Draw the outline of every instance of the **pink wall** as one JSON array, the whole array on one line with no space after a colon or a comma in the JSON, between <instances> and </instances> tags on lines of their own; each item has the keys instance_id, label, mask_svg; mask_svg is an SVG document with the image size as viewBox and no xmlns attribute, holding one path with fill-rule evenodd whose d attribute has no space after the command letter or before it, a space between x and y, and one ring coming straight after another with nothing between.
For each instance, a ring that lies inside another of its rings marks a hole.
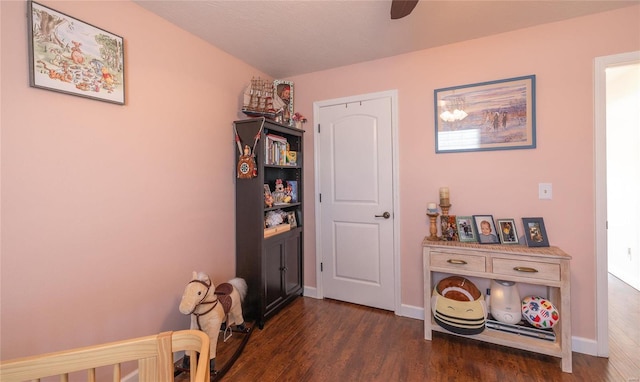
<instances>
[{"instance_id":1,"label":"pink wall","mask_svg":"<svg viewBox=\"0 0 640 382\"><path fill-rule=\"evenodd\" d=\"M193 269L208 271L216 281L234 276L233 212L233 146L231 142L231 121L239 117L240 94L252 76L265 75L129 2L45 2L50 6L126 38L127 105L119 106L28 87L25 3L1 1L1 30L1 266L1 355L3 359L187 327L187 319L176 310L181 292ZM449 185L455 214L491 213L496 217L544 216L552 245L558 245L574 256L572 275L575 337L595 338L595 258L593 240L593 57L640 49L640 6L294 78L298 111L310 117L314 101L398 88L399 100L402 304L422 305L421 241L427 232L424 207L437 197L438 186ZM532 150L434 155L432 89L536 73L538 100L538 149ZM313 236L313 207L309 202L305 232L306 285L315 286L315 244ZM553 182L554 201L537 200L537 183ZM305 188L307 200L313 200L312 154L307 156L309 186ZM308 124L307 153L313 153L313 135Z\"/></svg>"},{"instance_id":2,"label":"pink wall","mask_svg":"<svg viewBox=\"0 0 640 382\"><path fill-rule=\"evenodd\" d=\"M438 200L438 187L450 186L453 207L450 213L460 215L493 214L494 218L515 218L522 233L521 217L543 216L551 244L561 247L572 256L572 292L573 336L595 340L595 313L594 178L593 68L595 57L640 49L640 5L615 11L517 31L342 68L298 76L292 79L296 84L296 106L304 115L312 116L313 102L392 89L398 89L400 163L401 249L402 304L422 306L422 273L421 241L428 233L426 203ZM435 154L433 99L433 89L527 75L537 75L537 149L529 150ZM538 200L538 185L541 181L553 183L553 201ZM314 241L305 242L306 264L315 264ZM307 285L315 284L315 269L307 265L305 275ZM312 128L305 142L307 153L313 149ZM313 180L313 169L307 166L306 180ZM306 186L305 193L314 188ZM308 223L306 233L312 229Z\"/></svg>"},{"instance_id":3,"label":"pink wall","mask_svg":"<svg viewBox=\"0 0 640 382\"><path fill-rule=\"evenodd\" d=\"M235 272L234 214L232 121L238 119L242 92L252 76L266 75L128 1L44 2L48 6L125 37L126 82L126 106L121 106L28 87L26 2L1 2L2 55L1 145L2 161L1 355L4 359L188 327L189 319L178 312L179 298L194 269L209 272L214 280L227 281Z\"/></svg>"}]
</instances>

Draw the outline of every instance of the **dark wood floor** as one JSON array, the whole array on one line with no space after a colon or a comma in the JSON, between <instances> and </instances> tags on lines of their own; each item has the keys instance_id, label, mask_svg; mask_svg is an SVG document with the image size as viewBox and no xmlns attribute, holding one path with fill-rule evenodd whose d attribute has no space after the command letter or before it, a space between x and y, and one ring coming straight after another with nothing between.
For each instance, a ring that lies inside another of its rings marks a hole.
<instances>
[{"instance_id":1,"label":"dark wood floor","mask_svg":"<svg viewBox=\"0 0 640 382\"><path fill-rule=\"evenodd\" d=\"M609 278L610 299L610 358L600 358L573 352L573 374L561 372L559 358L550 357L436 332L432 341L423 340L423 321L397 316L391 312L330 300L322 300L300 297L268 322L262 330L254 330L244 352L222 379L226 382L239 381L505 381L513 382L520 381L640 381L640 293L614 277Z\"/></svg>"}]
</instances>

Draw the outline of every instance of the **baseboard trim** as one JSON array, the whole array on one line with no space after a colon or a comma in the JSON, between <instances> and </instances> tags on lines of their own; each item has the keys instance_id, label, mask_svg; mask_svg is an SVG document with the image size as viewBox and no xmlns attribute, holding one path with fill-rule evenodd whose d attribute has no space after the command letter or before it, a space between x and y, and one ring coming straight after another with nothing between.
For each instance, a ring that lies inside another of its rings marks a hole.
<instances>
[{"instance_id":1,"label":"baseboard trim","mask_svg":"<svg viewBox=\"0 0 640 382\"><path fill-rule=\"evenodd\" d=\"M318 299L317 292L317 288L314 287L304 286L303 291L303 296L308 297L314 298Z\"/></svg>"},{"instance_id":2,"label":"baseboard trim","mask_svg":"<svg viewBox=\"0 0 640 382\"><path fill-rule=\"evenodd\" d=\"M424 313L424 308L422 307L414 306L403 304L402 303L400 309L397 313L397 315L401 316L416 319L425 321L424 320L425 316Z\"/></svg>"},{"instance_id":3,"label":"baseboard trim","mask_svg":"<svg viewBox=\"0 0 640 382\"><path fill-rule=\"evenodd\" d=\"M593 356L598 356L598 350L597 341L590 339L583 338L579 337L572 337L572 351Z\"/></svg>"}]
</instances>

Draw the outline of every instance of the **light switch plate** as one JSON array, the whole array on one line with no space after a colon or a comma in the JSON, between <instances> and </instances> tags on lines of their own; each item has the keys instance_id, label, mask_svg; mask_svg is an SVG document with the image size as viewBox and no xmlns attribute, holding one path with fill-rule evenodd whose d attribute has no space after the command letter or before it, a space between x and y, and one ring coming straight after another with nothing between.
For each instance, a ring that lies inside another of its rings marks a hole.
<instances>
[{"instance_id":1,"label":"light switch plate","mask_svg":"<svg viewBox=\"0 0 640 382\"><path fill-rule=\"evenodd\" d=\"M539 199L544 200L551 200L552 198L552 184L550 183L539 183Z\"/></svg>"}]
</instances>

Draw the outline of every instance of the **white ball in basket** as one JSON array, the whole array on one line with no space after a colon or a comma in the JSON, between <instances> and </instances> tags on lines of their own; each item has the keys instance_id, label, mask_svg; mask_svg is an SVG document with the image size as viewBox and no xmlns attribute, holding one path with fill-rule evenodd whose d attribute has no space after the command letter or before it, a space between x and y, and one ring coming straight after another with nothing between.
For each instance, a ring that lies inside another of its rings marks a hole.
<instances>
[{"instance_id":1,"label":"white ball in basket","mask_svg":"<svg viewBox=\"0 0 640 382\"><path fill-rule=\"evenodd\" d=\"M553 327L559 320L559 313L555 306L545 298L537 296L527 296L522 301L522 315L529 323L535 327L545 329Z\"/></svg>"}]
</instances>

